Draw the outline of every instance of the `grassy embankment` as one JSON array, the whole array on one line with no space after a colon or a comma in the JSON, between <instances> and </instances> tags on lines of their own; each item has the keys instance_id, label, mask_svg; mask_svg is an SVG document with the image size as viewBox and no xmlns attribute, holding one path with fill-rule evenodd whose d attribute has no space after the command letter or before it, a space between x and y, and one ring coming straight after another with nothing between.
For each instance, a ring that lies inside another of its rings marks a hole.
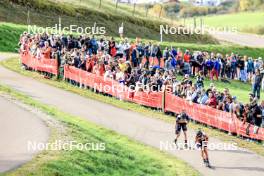
<instances>
[{"instance_id":1,"label":"grassy embankment","mask_svg":"<svg viewBox=\"0 0 264 176\"><path fill-rule=\"evenodd\" d=\"M29 162L17 169L1 175L10 176L21 175L19 176L38 175L46 176L53 175L61 175L65 176L76 175L158 175L169 175L173 176L178 175L198 175L200 174L185 163L156 149L144 145L136 142L114 132L103 128L80 118L60 111L54 107L49 106L37 101L26 95L16 91L6 86L0 85L0 94L6 94L49 115L63 125L64 131L66 131L64 138L66 137L72 141L83 144L90 143L96 144L105 143L105 150L94 151L92 150L79 150L75 148L72 150L58 150L54 151L50 150L46 150L34 157L32 161ZM55 132L53 135L53 141L49 141L51 144L57 140L64 140L60 138L58 139Z\"/></svg>"},{"instance_id":2,"label":"grassy embankment","mask_svg":"<svg viewBox=\"0 0 264 176\"><path fill-rule=\"evenodd\" d=\"M165 42L160 45L164 48L165 46L169 47L173 46L177 48L179 47L183 50L188 49L192 51L197 50L199 50L219 53L226 54L226 53L230 54L231 52L238 53L242 55L247 55L256 58L264 55L264 49L260 48L255 48L245 47L234 45L229 45L207 44L197 44L183 43L169 42ZM16 50L20 34L24 33L23 32L23 31L27 31L27 26L10 23L7 23L4 22L0 23L0 51L9 52L15 52ZM157 41L150 40L153 41L151 42L158 43ZM144 38L143 41L148 41L148 40Z\"/></svg>"}]
</instances>

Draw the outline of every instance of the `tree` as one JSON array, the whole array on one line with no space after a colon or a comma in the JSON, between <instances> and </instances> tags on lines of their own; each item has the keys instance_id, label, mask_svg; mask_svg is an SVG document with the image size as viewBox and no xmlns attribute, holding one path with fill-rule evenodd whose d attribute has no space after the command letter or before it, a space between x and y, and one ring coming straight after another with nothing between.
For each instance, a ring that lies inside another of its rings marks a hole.
<instances>
[{"instance_id":1,"label":"tree","mask_svg":"<svg viewBox=\"0 0 264 176\"><path fill-rule=\"evenodd\" d=\"M241 11L254 10L258 9L259 7L260 6L264 4L264 0L240 0L239 3L239 7Z\"/></svg>"},{"instance_id":2,"label":"tree","mask_svg":"<svg viewBox=\"0 0 264 176\"><path fill-rule=\"evenodd\" d=\"M152 14L155 14L157 16L164 16L165 14L165 12L163 6L162 6L159 4L155 4L150 10Z\"/></svg>"},{"instance_id":3,"label":"tree","mask_svg":"<svg viewBox=\"0 0 264 176\"><path fill-rule=\"evenodd\" d=\"M245 11L249 10L252 4L251 0L240 0L239 3L239 7L241 11Z\"/></svg>"}]
</instances>

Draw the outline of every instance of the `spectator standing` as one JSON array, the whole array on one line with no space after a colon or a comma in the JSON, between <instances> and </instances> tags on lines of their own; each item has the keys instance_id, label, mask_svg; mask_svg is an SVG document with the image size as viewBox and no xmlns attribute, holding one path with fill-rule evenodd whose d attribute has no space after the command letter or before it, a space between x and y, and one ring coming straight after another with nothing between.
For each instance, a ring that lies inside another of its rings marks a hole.
<instances>
[{"instance_id":1,"label":"spectator standing","mask_svg":"<svg viewBox=\"0 0 264 176\"><path fill-rule=\"evenodd\" d=\"M170 55L170 51L169 51L168 47L166 47L163 52L163 57L164 61L168 60L168 59Z\"/></svg>"},{"instance_id":2,"label":"spectator standing","mask_svg":"<svg viewBox=\"0 0 264 176\"><path fill-rule=\"evenodd\" d=\"M149 63L150 65L149 59L151 55L151 42L149 42L149 44L144 47L144 55L146 60L144 66L144 68L149 69Z\"/></svg>"},{"instance_id":3,"label":"spectator standing","mask_svg":"<svg viewBox=\"0 0 264 176\"><path fill-rule=\"evenodd\" d=\"M237 77L237 58L236 57L232 52L231 57L231 79L236 79Z\"/></svg>"},{"instance_id":4,"label":"spectator standing","mask_svg":"<svg viewBox=\"0 0 264 176\"><path fill-rule=\"evenodd\" d=\"M246 82L246 77L245 68L245 64L246 56L244 56L244 58L239 57L238 63L239 73L239 80L243 82Z\"/></svg>"},{"instance_id":5,"label":"spectator standing","mask_svg":"<svg viewBox=\"0 0 264 176\"><path fill-rule=\"evenodd\" d=\"M262 80L262 75L260 74L260 70L258 69L256 69L254 78L253 79L253 93L254 97L258 97L256 98L260 99L260 92Z\"/></svg>"},{"instance_id":6,"label":"spectator standing","mask_svg":"<svg viewBox=\"0 0 264 176\"><path fill-rule=\"evenodd\" d=\"M216 80L218 80L218 78L220 67L221 67L219 62L217 58L216 57L213 61L213 67L211 73L210 79L213 80L214 78L214 76L216 76Z\"/></svg>"},{"instance_id":7,"label":"spectator standing","mask_svg":"<svg viewBox=\"0 0 264 176\"><path fill-rule=\"evenodd\" d=\"M157 49L156 54L156 56L158 60L158 64L160 67L160 63L162 56L162 52L160 46L161 45L158 45L156 51Z\"/></svg>"},{"instance_id":8,"label":"spectator standing","mask_svg":"<svg viewBox=\"0 0 264 176\"><path fill-rule=\"evenodd\" d=\"M254 68L254 63L252 58L250 57L249 56L247 63L247 77L250 83L252 80L253 74L255 69Z\"/></svg>"}]
</instances>

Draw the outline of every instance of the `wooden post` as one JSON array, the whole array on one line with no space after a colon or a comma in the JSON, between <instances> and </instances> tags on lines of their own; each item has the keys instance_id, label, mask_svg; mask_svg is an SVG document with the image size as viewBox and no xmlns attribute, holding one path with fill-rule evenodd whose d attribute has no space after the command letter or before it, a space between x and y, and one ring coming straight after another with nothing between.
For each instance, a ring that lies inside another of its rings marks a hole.
<instances>
[{"instance_id":1,"label":"wooden post","mask_svg":"<svg viewBox=\"0 0 264 176\"><path fill-rule=\"evenodd\" d=\"M27 16L27 25L30 25L30 11L28 9Z\"/></svg>"},{"instance_id":2,"label":"wooden post","mask_svg":"<svg viewBox=\"0 0 264 176\"><path fill-rule=\"evenodd\" d=\"M135 11L136 3L134 1L133 13L133 17L135 15Z\"/></svg>"},{"instance_id":3,"label":"wooden post","mask_svg":"<svg viewBox=\"0 0 264 176\"><path fill-rule=\"evenodd\" d=\"M146 7L146 18L148 15L149 8L147 7Z\"/></svg>"},{"instance_id":4,"label":"wooden post","mask_svg":"<svg viewBox=\"0 0 264 176\"><path fill-rule=\"evenodd\" d=\"M160 14L159 12L159 17L160 19L161 15L163 9L163 5L161 5Z\"/></svg>"},{"instance_id":5,"label":"wooden post","mask_svg":"<svg viewBox=\"0 0 264 176\"><path fill-rule=\"evenodd\" d=\"M116 0L116 11L118 7L118 0Z\"/></svg>"},{"instance_id":6,"label":"wooden post","mask_svg":"<svg viewBox=\"0 0 264 176\"><path fill-rule=\"evenodd\" d=\"M203 25L203 20L201 16L200 21L200 29L202 29Z\"/></svg>"},{"instance_id":7,"label":"wooden post","mask_svg":"<svg viewBox=\"0 0 264 176\"><path fill-rule=\"evenodd\" d=\"M100 10L101 6L102 0L100 0L99 7Z\"/></svg>"}]
</instances>

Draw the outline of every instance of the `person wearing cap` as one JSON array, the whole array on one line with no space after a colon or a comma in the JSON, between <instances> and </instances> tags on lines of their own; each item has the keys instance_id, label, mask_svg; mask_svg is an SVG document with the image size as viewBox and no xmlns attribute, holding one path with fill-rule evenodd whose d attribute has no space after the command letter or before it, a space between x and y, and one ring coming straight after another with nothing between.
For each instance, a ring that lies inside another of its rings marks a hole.
<instances>
[{"instance_id":1,"label":"person wearing cap","mask_svg":"<svg viewBox=\"0 0 264 176\"><path fill-rule=\"evenodd\" d=\"M190 118L186 113L184 109L183 109L181 113L176 116L175 131L176 137L174 141L177 146L177 141L180 136L181 130L182 130L184 134L185 146L186 148L187 146L187 125L190 120Z\"/></svg>"},{"instance_id":2,"label":"person wearing cap","mask_svg":"<svg viewBox=\"0 0 264 176\"><path fill-rule=\"evenodd\" d=\"M207 150L208 141L209 137L203 132L199 129L197 133L196 132L195 143L197 147L197 148L201 149L201 154L203 161L206 166L206 167L210 167L209 159L208 154L208 148Z\"/></svg>"}]
</instances>

